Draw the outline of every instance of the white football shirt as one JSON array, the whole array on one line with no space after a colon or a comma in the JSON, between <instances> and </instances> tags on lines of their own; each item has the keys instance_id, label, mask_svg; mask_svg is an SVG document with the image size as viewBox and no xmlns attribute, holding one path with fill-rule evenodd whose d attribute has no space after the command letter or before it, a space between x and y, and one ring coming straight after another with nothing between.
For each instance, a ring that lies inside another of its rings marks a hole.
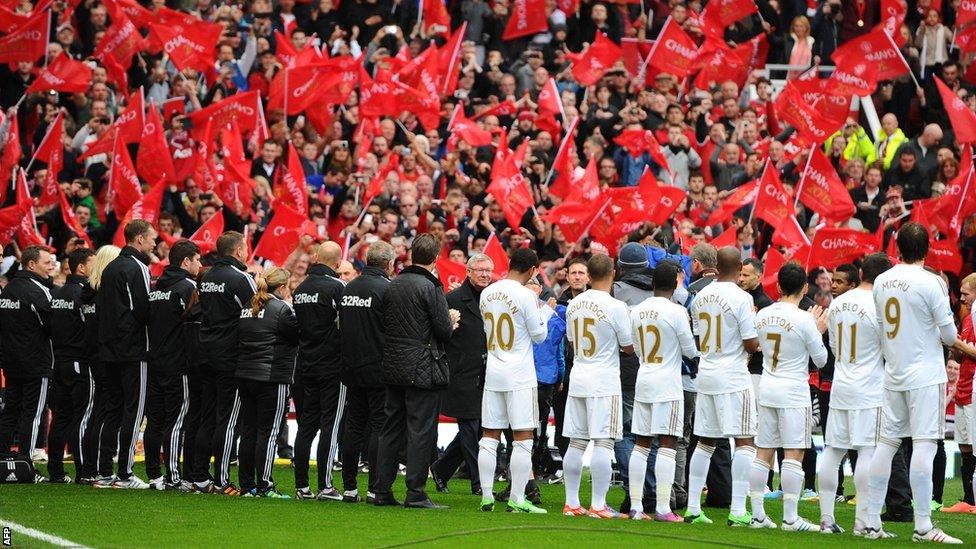
<instances>
[{"instance_id":1,"label":"white football shirt","mask_svg":"<svg viewBox=\"0 0 976 549\"><path fill-rule=\"evenodd\" d=\"M855 288L834 299L828 310L828 333L831 350L835 358L835 368L831 391L830 407L839 410L854 410L880 407L883 403L884 361L882 353L882 334L872 293L868 290Z\"/></svg>"},{"instance_id":2,"label":"white football shirt","mask_svg":"<svg viewBox=\"0 0 976 549\"><path fill-rule=\"evenodd\" d=\"M748 356L742 341L757 337L755 326L755 309L752 297L734 283L714 281L699 292L692 303L691 316L693 331L697 337L701 354L696 382L698 392L704 394L718 394L742 391L753 387L747 366Z\"/></svg>"},{"instance_id":3,"label":"white football shirt","mask_svg":"<svg viewBox=\"0 0 976 549\"><path fill-rule=\"evenodd\" d=\"M533 292L514 280L503 279L487 287L480 295L480 307L487 339L487 362L484 389L494 391L508 391L536 387L537 383L532 344L544 341L549 333L538 308L538 300Z\"/></svg>"},{"instance_id":4,"label":"white football shirt","mask_svg":"<svg viewBox=\"0 0 976 549\"><path fill-rule=\"evenodd\" d=\"M756 327L763 355L763 373L759 381L758 404L774 408L788 408L807 407L811 405L808 364L811 359L818 368L826 363L828 354L813 316L792 304L777 302L757 312Z\"/></svg>"},{"instance_id":5,"label":"white football shirt","mask_svg":"<svg viewBox=\"0 0 976 549\"><path fill-rule=\"evenodd\" d=\"M939 328L953 323L946 286L939 277L926 271L921 266L899 264L878 276L873 287L873 295L882 334L882 349L886 364L884 387L889 390L904 391L947 382L944 358Z\"/></svg>"},{"instance_id":6,"label":"white football shirt","mask_svg":"<svg viewBox=\"0 0 976 549\"><path fill-rule=\"evenodd\" d=\"M686 309L663 297L650 297L631 310L630 317L635 347L640 363L636 382L635 401L650 403L674 401L684 399L681 375L682 355L691 358L699 355L690 326L690 320Z\"/></svg>"},{"instance_id":7,"label":"white football shirt","mask_svg":"<svg viewBox=\"0 0 976 549\"><path fill-rule=\"evenodd\" d=\"M621 387L619 367L619 348L632 345L632 339L628 308L623 302L614 298L607 292L589 289L569 302L566 315L568 340L573 344L574 356L572 372L570 377L569 396L580 397L612 396L621 394Z\"/></svg>"}]
</instances>

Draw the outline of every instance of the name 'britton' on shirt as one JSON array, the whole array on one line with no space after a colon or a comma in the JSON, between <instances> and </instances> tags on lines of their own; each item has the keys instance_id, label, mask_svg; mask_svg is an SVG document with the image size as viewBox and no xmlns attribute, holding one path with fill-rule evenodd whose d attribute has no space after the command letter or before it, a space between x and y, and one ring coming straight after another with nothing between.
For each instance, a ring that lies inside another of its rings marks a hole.
<instances>
[{"instance_id":1,"label":"name 'britton' on shirt","mask_svg":"<svg viewBox=\"0 0 976 549\"><path fill-rule=\"evenodd\" d=\"M770 317L763 318L756 323L756 329L758 330L770 327L778 327L790 332L794 332L794 325L790 320L779 316L768 316Z\"/></svg>"}]
</instances>

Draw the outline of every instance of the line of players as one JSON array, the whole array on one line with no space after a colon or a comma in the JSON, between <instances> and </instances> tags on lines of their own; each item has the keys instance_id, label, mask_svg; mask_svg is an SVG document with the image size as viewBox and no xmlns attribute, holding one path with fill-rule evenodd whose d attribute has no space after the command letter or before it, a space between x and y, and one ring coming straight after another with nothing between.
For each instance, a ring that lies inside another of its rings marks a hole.
<instances>
[{"instance_id":1,"label":"line of players","mask_svg":"<svg viewBox=\"0 0 976 549\"><path fill-rule=\"evenodd\" d=\"M947 380L942 346L976 359L976 348L958 338L944 280L923 267L930 239L925 227L911 222L896 234L901 262L895 266L883 253L865 256L858 286L837 298L827 310L803 303L807 288L806 274L801 266L789 262L778 273L780 300L756 313L751 297L736 285L742 265L739 249L718 250L718 277L695 296L689 309L671 299L685 274L675 263L661 262L653 271L654 296L631 309L610 295L615 269L610 257L598 255L587 261L592 288L573 299L566 310L567 336L575 354L566 407L564 434L571 441L564 459L566 497L563 515L621 518L606 502L614 441L623 436L619 352L637 353L640 361L631 429L637 438L629 466L630 519L712 524L699 505L716 439L733 438L731 526L833 534L845 532L833 518L838 468L846 451L856 450L859 455L855 484L859 496L852 534L874 540L895 537L883 529L880 516L894 455L904 437L914 439L910 473L915 515L914 541L962 544L931 523L933 457L944 434ZM531 471L532 430L538 425L531 343L545 340L547 315L552 314L524 284L535 274L536 256L529 250L514 251L508 277L486 288L479 299L489 350L482 408L484 432L479 451L483 511L493 511L492 478L501 430L513 429L510 512L546 513L526 500L523 492ZM812 409L808 383L810 361L820 369L829 359L823 336L826 331L835 360L835 375L820 472L820 527L797 514L803 481L802 454L811 445ZM670 509L670 490L675 474L675 446L683 430L682 357L698 360L694 432L699 441L690 460L688 509L682 518ZM765 513L763 494L777 448L785 452L781 467L784 507L781 526ZM653 469L657 481L656 508L651 516L641 506L651 438L660 441ZM592 492L589 510L581 505L579 495L584 451L592 440L591 462ZM762 351L763 371L756 395L747 367L749 354Z\"/></svg>"}]
</instances>

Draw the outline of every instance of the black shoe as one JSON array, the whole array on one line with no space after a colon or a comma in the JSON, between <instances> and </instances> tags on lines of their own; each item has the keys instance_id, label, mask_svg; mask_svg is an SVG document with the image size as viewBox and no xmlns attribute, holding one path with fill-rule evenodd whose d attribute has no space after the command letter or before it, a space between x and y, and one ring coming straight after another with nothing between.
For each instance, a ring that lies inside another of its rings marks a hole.
<instances>
[{"instance_id":1,"label":"black shoe","mask_svg":"<svg viewBox=\"0 0 976 549\"><path fill-rule=\"evenodd\" d=\"M471 491L472 495L481 496L482 494L482 490L479 486L479 488L472 488Z\"/></svg>"},{"instance_id":2,"label":"black shoe","mask_svg":"<svg viewBox=\"0 0 976 549\"><path fill-rule=\"evenodd\" d=\"M525 498L534 505L538 506L542 506L542 500L540 491L538 487L534 482L535 481L530 481L530 484L527 488L525 492Z\"/></svg>"},{"instance_id":3,"label":"black shoe","mask_svg":"<svg viewBox=\"0 0 976 549\"><path fill-rule=\"evenodd\" d=\"M430 468L430 474L432 479L435 486L436 491L440 493L448 493L449 491L447 483L447 479L443 479L437 475L433 468Z\"/></svg>"},{"instance_id":4,"label":"black shoe","mask_svg":"<svg viewBox=\"0 0 976 549\"><path fill-rule=\"evenodd\" d=\"M887 512L883 514L882 513L881 518L883 522L889 522L904 523L913 522L914 518L913 514L898 514Z\"/></svg>"},{"instance_id":5,"label":"black shoe","mask_svg":"<svg viewBox=\"0 0 976 549\"><path fill-rule=\"evenodd\" d=\"M499 502L505 502L509 501L511 489L511 485L509 484L500 492L495 495L495 500Z\"/></svg>"},{"instance_id":6,"label":"black shoe","mask_svg":"<svg viewBox=\"0 0 976 549\"><path fill-rule=\"evenodd\" d=\"M372 500L371 503L376 506L397 506L402 505L394 497L391 493L390 495L375 496Z\"/></svg>"},{"instance_id":7,"label":"black shoe","mask_svg":"<svg viewBox=\"0 0 976 549\"><path fill-rule=\"evenodd\" d=\"M631 503L629 493L626 493L624 498L619 507L619 512L622 516L627 514L631 509Z\"/></svg>"},{"instance_id":8,"label":"black shoe","mask_svg":"<svg viewBox=\"0 0 976 549\"><path fill-rule=\"evenodd\" d=\"M289 460L294 458L294 453L293 448L287 447L279 450L278 453L278 457L282 459L289 459Z\"/></svg>"},{"instance_id":9,"label":"black shoe","mask_svg":"<svg viewBox=\"0 0 976 549\"><path fill-rule=\"evenodd\" d=\"M413 502L408 501L403 504L405 508L430 509L447 509L449 506L434 504L429 498L424 500Z\"/></svg>"}]
</instances>

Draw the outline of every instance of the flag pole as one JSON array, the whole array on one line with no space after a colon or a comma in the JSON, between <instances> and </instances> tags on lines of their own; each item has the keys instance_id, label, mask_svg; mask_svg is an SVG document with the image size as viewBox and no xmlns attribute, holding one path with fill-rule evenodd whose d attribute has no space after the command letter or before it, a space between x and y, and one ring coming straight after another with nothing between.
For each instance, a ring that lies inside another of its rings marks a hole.
<instances>
[{"instance_id":1,"label":"flag pole","mask_svg":"<svg viewBox=\"0 0 976 549\"><path fill-rule=\"evenodd\" d=\"M571 141L571 137L577 126L579 121L579 117L574 119L573 123L568 126L553 161L559 158L564 149L567 145L567 142ZM547 188L551 181L554 171L555 166L551 166L543 185Z\"/></svg>"},{"instance_id":2,"label":"flag pole","mask_svg":"<svg viewBox=\"0 0 976 549\"><path fill-rule=\"evenodd\" d=\"M49 137L51 132L58 123L59 119L61 119L63 115L63 112L59 110L58 115L56 118L48 128L41 142L42 144L46 142ZM34 153L25 169L25 173L29 172L36 159L38 151L35 149Z\"/></svg>"},{"instance_id":3,"label":"flag pole","mask_svg":"<svg viewBox=\"0 0 976 549\"><path fill-rule=\"evenodd\" d=\"M795 195L794 208L799 203L799 199L801 190L805 181L806 176L808 172L814 150L816 149L817 145L813 144L808 155L803 172L801 173L801 177L799 182L795 189Z\"/></svg>"},{"instance_id":4,"label":"flag pole","mask_svg":"<svg viewBox=\"0 0 976 549\"><path fill-rule=\"evenodd\" d=\"M766 172L769 168L770 160L767 158L766 162L757 184L761 185ZM750 213L749 218L746 224L747 226L753 221L755 209L755 201L754 199ZM758 201L758 193L756 199Z\"/></svg>"},{"instance_id":5,"label":"flag pole","mask_svg":"<svg viewBox=\"0 0 976 549\"><path fill-rule=\"evenodd\" d=\"M285 66L284 71L285 71L284 78L284 121L286 128L288 128L288 98L289 96L288 83L289 68Z\"/></svg>"},{"instance_id":6,"label":"flag pole","mask_svg":"<svg viewBox=\"0 0 976 549\"><path fill-rule=\"evenodd\" d=\"M885 36L898 55L899 58L908 70L910 76L917 88L921 88L921 86L910 66L907 61L902 54L900 50L893 40L892 36L886 30L882 30L882 32Z\"/></svg>"}]
</instances>

